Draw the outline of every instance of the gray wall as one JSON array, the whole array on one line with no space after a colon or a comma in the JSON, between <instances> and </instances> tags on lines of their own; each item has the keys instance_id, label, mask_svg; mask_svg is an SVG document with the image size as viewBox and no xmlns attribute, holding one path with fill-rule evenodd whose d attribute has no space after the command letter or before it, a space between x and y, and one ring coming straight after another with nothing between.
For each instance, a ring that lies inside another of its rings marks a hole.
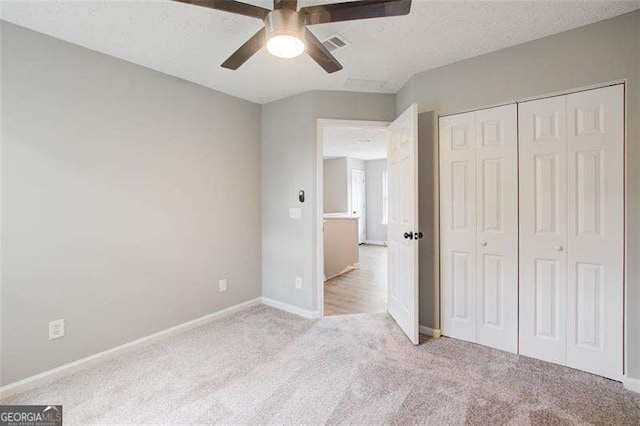
<instances>
[{"instance_id":1,"label":"gray wall","mask_svg":"<svg viewBox=\"0 0 640 426\"><path fill-rule=\"evenodd\" d=\"M340 119L390 121L395 118L395 95L388 95L330 91L326 92L308 92L267 104L262 106L262 264L263 296L312 311L318 310L317 294L314 287L319 268L316 261L317 234L315 224L317 212L315 194L316 187L317 119ZM294 220L288 218L288 208L294 206L302 207L302 219ZM305 190L308 196L302 205L296 200L299 189ZM303 289L295 289L295 276L303 277Z\"/></svg>"},{"instance_id":2,"label":"gray wall","mask_svg":"<svg viewBox=\"0 0 640 426\"><path fill-rule=\"evenodd\" d=\"M352 192L351 187L352 182L351 173L352 170L360 170L365 171L365 163L363 160L347 157L323 160L323 213L344 213L351 214L352 210L351 203L351 196Z\"/></svg>"},{"instance_id":3,"label":"gray wall","mask_svg":"<svg viewBox=\"0 0 640 426\"><path fill-rule=\"evenodd\" d=\"M349 198L348 187L348 159L345 157L339 158L323 160L323 213L348 213L349 209L348 202Z\"/></svg>"},{"instance_id":4,"label":"gray wall","mask_svg":"<svg viewBox=\"0 0 640 426\"><path fill-rule=\"evenodd\" d=\"M372 241L387 241L387 226L382 224L383 208L382 177L383 171L387 169L387 159L380 160L365 161L366 171L366 196L367 210L366 214L367 240Z\"/></svg>"},{"instance_id":5,"label":"gray wall","mask_svg":"<svg viewBox=\"0 0 640 426\"><path fill-rule=\"evenodd\" d=\"M2 337L2 380L5 384L260 296L260 106L6 23L2 23L2 132L1 186L2 194L2 278L1 301ZM48 342L48 321L61 318L67 320L67 336ZM229 291L218 293L218 279L229 278Z\"/></svg>"},{"instance_id":6,"label":"gray wall","mask_svg":"<svg viewBox=\"0 0 640 426\"><path fill-rule=\"evenodd\" d=\"M440 304L439 295L439 209L432 207L438 203L439 190L438 169L438 150L433 138L435 126L435 116L433 112L418 113L418 164L421 165L418 170L419 190L419 227L425 236L419 242L419 324L435 329L439 329Z\"/></svg>"},{"instance_id":7,"label":"gray wall","mask_svg":"<svg viewBox=\"0 0 640 426\"><path fill-rule=\"evenodd\" d=\"M640 378L640 169L637 165L640 160L640 10L632 13L439 68L417 74L397 94L397 112L399 113L412 103L418 103L422 112L433 111L435 115L458 112L499 103L623 79L627 81L626 197L626 325L627 345L626 350L627 372L631 377ZM435 126L430 138L426 135L419 143L436 144ZM426 207L436 214L438 204L428 199L431 204ZM427 326L438 327L437 318L432 315ZM430 155L432 168L437 168L437 155ZM435 304L438 298L433 296L428 299ZM428 287L436 289L437 282Z\"/></svg>"}]
</instances>

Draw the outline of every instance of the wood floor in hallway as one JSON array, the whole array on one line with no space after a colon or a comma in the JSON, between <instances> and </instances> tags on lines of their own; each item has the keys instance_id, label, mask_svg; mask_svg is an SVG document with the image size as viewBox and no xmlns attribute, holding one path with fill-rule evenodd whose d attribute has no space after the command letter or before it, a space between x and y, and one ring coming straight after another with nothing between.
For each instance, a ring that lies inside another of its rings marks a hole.
<instances>
[{"instance_id":1,"label":"wood floor in hallway","mask_svg":"<svg viewBox=\"0 0 640 426\"><path fill-rule=\"evenodd\" d=\"M385 312L387 304L387 246L361 245L359 249L360 264L359 268L326 281L324 287L324 316L364 313Z\"/></svg>"}]
</instances>

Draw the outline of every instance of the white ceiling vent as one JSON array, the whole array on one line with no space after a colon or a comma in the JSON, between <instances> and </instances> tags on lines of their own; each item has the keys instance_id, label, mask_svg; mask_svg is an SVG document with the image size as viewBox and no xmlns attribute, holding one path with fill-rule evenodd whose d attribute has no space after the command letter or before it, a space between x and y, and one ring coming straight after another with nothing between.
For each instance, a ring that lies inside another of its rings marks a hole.
<instances>
[{"instance_id":1,"label":"white ceiling vent","mask_svg":"<svg viewBox=\"0 0 640 426\"><path fill-rule=\"evenodd\" d=\"M325 48L330 52L343 48L348 47L351 43L347 41L344 37L336 33L327 39L322 43Z\"/></svg>"}]
</instances>

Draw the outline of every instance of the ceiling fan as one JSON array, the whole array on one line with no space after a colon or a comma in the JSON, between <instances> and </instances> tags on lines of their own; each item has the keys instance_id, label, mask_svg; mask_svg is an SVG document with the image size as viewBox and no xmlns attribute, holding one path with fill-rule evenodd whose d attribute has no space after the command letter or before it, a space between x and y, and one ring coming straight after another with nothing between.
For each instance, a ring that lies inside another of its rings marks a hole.
<instances>
[{"instance_id":1,"label":"ceiling fan","mask_svg":"<svg viewBox=\"0 0 640 426\"><path fill-rule=\"evenodd\" d=\"M263 20L266 25L231 55L221 66L235 71L265 45L271 54L283 58L293 58L305 52L321 66L328 74L341 70L342 66L336 59L311 32L307 26L326 23L406 15L410 12L412 0L364 0L305 7L297 11L297 0L274 0L274 9L272 10L233 0L173 0L175 1L209 8L251 17Z\"/></svg>"}]
</instances>

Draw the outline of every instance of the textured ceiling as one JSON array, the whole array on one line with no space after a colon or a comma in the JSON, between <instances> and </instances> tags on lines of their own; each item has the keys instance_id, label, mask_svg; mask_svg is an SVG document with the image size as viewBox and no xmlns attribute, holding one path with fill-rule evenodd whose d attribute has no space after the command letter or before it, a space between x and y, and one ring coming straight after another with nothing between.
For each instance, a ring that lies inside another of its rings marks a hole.
<instances>
[{"instance_id":1,"label":"textured ceiling","mask_svg":"<svg viewBox=\"0 0 640 426\"><path fill-rule=\"evenodd\" d=\"M548 2L444 1L414 0L410 16L317 25L311 28L322 41L337 32L352 44L334 53L345 69L329 76L306 55L290 60L274 58L264 48L237 71L224 70L218 66L262 26L259 20L165 0L119 1L1 1L0 5L0 18L48 35L255 102L263 103L309 90L362 90L394 93L415 73L615 16L640 8L640 1L562 1ZM336 1L300 0L300 6ZM260 0L245 0L267 8L271 2ZM359 80L374 80L367 84Z\"/></svg>"},{"instance_id":2,"label":"textured ceiling","mask_svg":"<svg viewBox=\"0 0 640 426\"><path fill-rule=\"evenodd\" d=\"M372 160L383 159L387 157L387 129L365 128L328 127L324 129L323 144L323 158L349 157L364 160Z\"/></svg>"}]
</instances>

